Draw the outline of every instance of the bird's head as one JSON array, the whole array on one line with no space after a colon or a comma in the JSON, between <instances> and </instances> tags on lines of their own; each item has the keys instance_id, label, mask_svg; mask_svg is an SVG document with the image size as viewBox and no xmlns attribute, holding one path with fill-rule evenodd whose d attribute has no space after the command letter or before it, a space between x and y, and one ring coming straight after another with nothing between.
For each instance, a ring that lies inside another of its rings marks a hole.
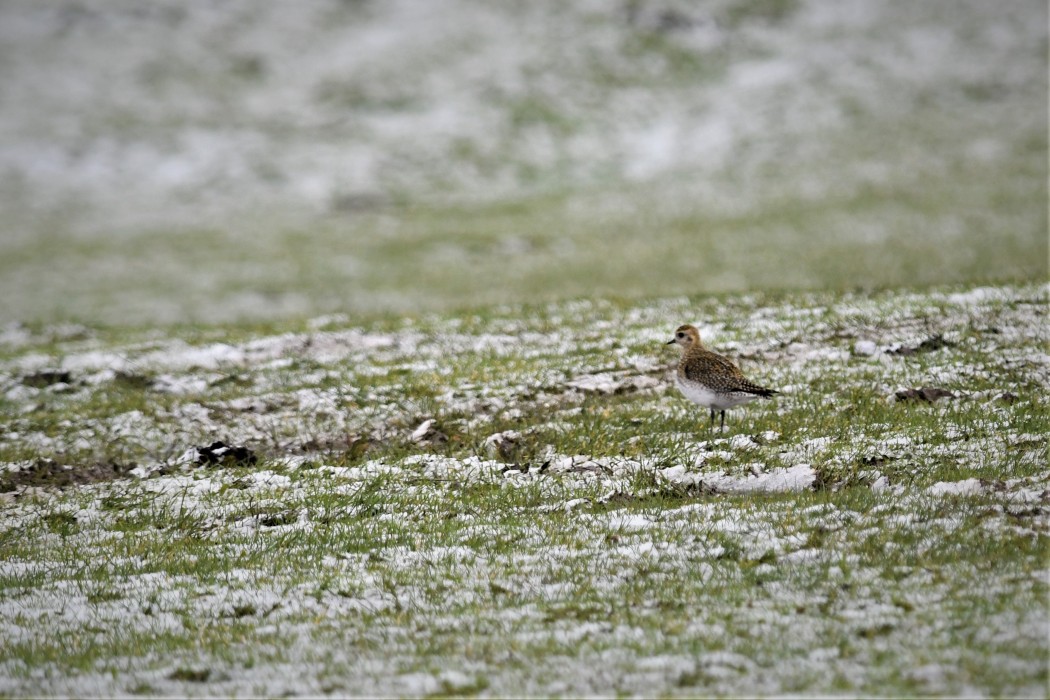
<instances>
[{"instance_id":1,"label":"bird's head","mask_svg":"<svg viewBox=\"0 0 1050 700\"><path fill-rule=\"evenodd\" d=\"M699 332L696 327L687 324L681 326L676 329L674 336L667 344L676 344L681 346L687 350L691 348L701 346L701 342Z\"/></svg>"}]
</instances>

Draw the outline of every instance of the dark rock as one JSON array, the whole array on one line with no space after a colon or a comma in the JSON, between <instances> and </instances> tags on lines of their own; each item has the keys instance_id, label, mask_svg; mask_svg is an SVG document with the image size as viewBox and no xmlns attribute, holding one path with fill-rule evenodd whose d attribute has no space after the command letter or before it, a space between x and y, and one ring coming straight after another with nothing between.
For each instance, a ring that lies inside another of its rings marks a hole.
<instances>
[{"instance_id":1,"label":"dark rock","mask_svg":"<svg viewBox=\"0 0 1050 700\"><path fill-rule=\"evenodd\" d=\"M934 387L923 387L919 389L905 389L896 392L895 396L898 401L909 401L920 400L929 403L933 403L942 398L951 398L956 395L952 392L945 389Z\"/></svg>"},{"instance_id":2,"label":"dark rock","mask_svg":"<svg viewBox=\"0 0 1050 700\"><path fill-rule=\"evenodd\" d=\"M907 356L935 351L947 347L953 347L955 344L944 339L943 335L938 334L922 341L918 346L912 347L902 346L892 350L887 350L888 354L903 356Z\"/></svg>"},{"instance_id":3,"label":"dark rock","mask_svg":"<svg viewBox=\"0 0 1050 700\"><path fill-rule=\"evenodd\" d=\"M219 466L223 467L250 466L256 464L257 458L253 451L243 446L232 446L220 441L216 441L207 447L196 447L198 455L197 464L204 466Z\"/></svg>"},{"instance_id":4,"label":"dark rock","mask_svg":"<svg viewBox=\"0 0 1050 700\"><path fill-rule=\"evenodd\" d=\"M61 383L68 384L72 382L71 372L59 370L42 370L22 378L22 383L27 386L37 388L41 388Z\"/></svg>"},{"instance_id":5,"label":"dark rock","mask_svg":"<svg viewBox=\"0 0 1050 700\"><path fill-rule=\"evenodd\" d=\"M200 683L207 682L211 676L211 669L198 669L178 668L167 677L171 680L190 682L196 682Z\"/></svg>"}]
</instances>

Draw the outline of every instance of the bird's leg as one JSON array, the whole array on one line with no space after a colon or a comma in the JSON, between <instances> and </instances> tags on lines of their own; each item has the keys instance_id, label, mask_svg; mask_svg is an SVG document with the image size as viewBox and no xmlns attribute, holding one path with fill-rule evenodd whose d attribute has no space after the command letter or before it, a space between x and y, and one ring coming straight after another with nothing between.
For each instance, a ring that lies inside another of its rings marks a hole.
<instances>
[{"instance_id":1,"label":"bird's leg","mask_svg":"<svg viewBox=\"0 0 1050 700\"><path fill-rule=\"evenodd\" d=\"M713 429L715 418L716 413L714 408L710 408L710 416L709 429Z\"/></svg>"},{"instance_id":2,"label":"bird's leg","mask_svg":"<svg viewBox=\"0 0 1050 700\"><path fill-rule=\"evenodd\" d=\"M725 410L720 411L721 419L720 432L724 432Z\"/></svg>"}]
</instances>

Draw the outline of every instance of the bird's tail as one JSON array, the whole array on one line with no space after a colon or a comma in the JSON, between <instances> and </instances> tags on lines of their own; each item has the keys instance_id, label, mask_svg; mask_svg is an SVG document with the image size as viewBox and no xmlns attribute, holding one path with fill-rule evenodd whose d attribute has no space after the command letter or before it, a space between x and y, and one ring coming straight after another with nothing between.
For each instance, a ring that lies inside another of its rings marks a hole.
<instances>
[{"instance_id":1,"label":"bird's tail","mask_svg":"<svg viewBox=\"0 0 1050 700\"><path fill-rule=\"evenodd\" d=\"M775 390L767 388L748 382L741 390L747 393L753 394L760 397L769 398L780 393Z\"/></svg>"}]
</instances>

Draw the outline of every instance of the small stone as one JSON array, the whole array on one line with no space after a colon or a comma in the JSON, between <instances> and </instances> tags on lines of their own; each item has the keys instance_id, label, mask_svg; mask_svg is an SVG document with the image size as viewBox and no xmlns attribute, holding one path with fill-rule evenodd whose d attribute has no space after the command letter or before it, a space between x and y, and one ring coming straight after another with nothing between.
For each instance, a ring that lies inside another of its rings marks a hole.
<instances>
[{"instance_id":1,"label":"small stone","mask_svg":"<svg viewBox=\"0 0 1050 700\"><path fill-rule=\"evenodd\" d=\"M942 398L952 398L956 395L948 390L937 387L923 387L919 389L905 389L895 392L895 399L898 401L910 401L919 400L929 403L933 403Z\"/></svg>"},{"instance_id":2,"label":"small stone","mask_svg":"<svg viewBox=\"0 0 1050 700\"><path fill-rule=\"evenodd\" d=\"M418 444L429 443L434 444L447 442L448 438L445 434L436 428L436 420L431 418L424 421L412 432L410 437L411 441Z\"/></svg>"},{"instance_id":3,"label":"small stone","mask_svg":"<svg viewBox=\"0 0 1050 700\"><path fill-rule=\"evenodd\" d=\"M208 446L200 446L196 448L196 464L203 466L233 467L240 466L252 466L258 461L254 451L244 446L234 445L229 445L221 441L215 441Z\"/></svg>"}]
</instances>

